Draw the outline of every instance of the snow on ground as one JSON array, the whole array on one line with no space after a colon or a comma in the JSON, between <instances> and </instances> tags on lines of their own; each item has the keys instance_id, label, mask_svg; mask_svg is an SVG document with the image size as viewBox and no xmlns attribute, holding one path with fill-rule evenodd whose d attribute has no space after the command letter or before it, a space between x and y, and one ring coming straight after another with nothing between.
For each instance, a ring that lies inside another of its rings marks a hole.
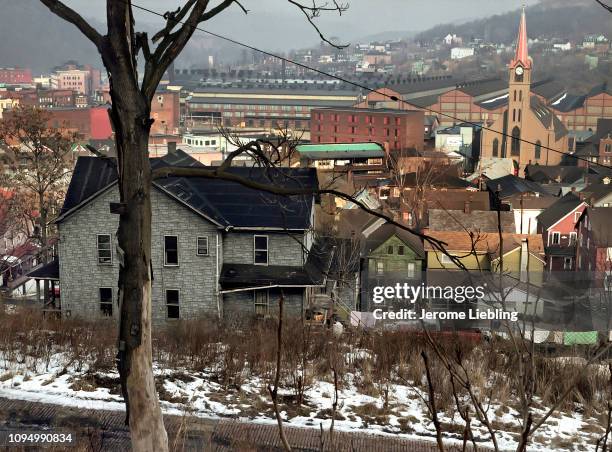
<instances>
[{"instance_id":1,"label":"snow on ground","mask_svg":"<svg viewBox=\"0 0 612 452\"><path fill-rule=\"evenodd\" d=\"M123 406L118 390L118 375L114 372L90 372L86 369L75 370L61 354L55 354L49 359L48 364L33 365L28 359L21 359L22 364L8 361L0 355L0 397L42 402L89 409L122 410ZM275 423L274 416L266 387L267 382L257 377L248 376L243 384L225 388L212 374L191 372L181 369L167 370L155 369L162 408L165 413L179 415L187 413L201 417L226 417L265 423ZM363 393L358 390L353 375L347 375L347 381L339 391L335 428L340 430L434 441L435 431L423 400L428 397L418 389L407 385L389 384L389 406L385 410L382 397ZM595 450L596 439L601 435L595 419L584 419L580 413L554 415L535 436L529 451ZM301 409L292 404L284 405L283 416L287 425L314 428L330 428L334 386L330 382L318 381L305 391L305 403ZM500 449L508 450L516 448L516 437L519 427L518 413L512 407L490 404L487 413L494 422ZM458 414L453 412L439 414L448 441L460 442L464 423ZM479 444L490 445L490 438L484 426L473 418L472 427ZM294 394L286 390L279 392L280 397L290 399ZM545 412L543 408L536 411L536 420Z\"/></svg>"}]
</instances>

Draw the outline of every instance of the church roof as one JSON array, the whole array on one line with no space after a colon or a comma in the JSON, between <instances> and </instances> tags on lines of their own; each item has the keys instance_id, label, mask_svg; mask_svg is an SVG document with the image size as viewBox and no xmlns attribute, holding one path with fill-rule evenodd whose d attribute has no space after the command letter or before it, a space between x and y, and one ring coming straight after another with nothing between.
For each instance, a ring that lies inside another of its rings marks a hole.
<instances>
[{"instance_id":1,"label":"church roof","mask_svg":"<svg viewBox=\"0 0 612 452\"><path fill-rule=\"evenodd\" d=\"M530 99L530 107L532 111L545 128L549 129L549 128L553 127L555 134L555 140L558 140L568 133L567 129L565 126L557 117L540 99L533 95Z\"/></svg>"},{"instance_id":2,"label":"church roof","mask_svg":"<svg viewBox=\"0 0 612 452\"><path fill-rule=\"evenodd\" d=\"M528 43L526 22L525 13L524 9L523 9L520 22L518 35L517 40L516 51L514 59L510 62L510 67L515 67L520 65L526 68L531 68L531 61L528 54Z\"/></svg>"}]
</instances>

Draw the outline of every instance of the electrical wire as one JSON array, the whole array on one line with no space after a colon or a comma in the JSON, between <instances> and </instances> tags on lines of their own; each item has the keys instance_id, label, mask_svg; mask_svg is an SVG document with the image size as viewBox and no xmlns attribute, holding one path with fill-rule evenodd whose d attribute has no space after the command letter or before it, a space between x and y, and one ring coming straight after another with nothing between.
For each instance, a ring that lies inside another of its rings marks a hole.
<instances>
[{"instance_id":1,"label":"electrical wire","mask_svg":"<svg viewBox=\"0 0 612 452\"><path fill-rule=\"evenodd\" d=\"M226 36L196 26L192 27L196 30L225 41L260 53L267 56L272 57L326 77L354 86L370 93L375 93L396 102L400 103L457 121L461 123L492 132L513 140L518 140L514 136L505 132L501 132L479 123L467 120L463 120L452 115L426 107L420 106L409 102L396 96L379 91L362 84L322 70L256 47ZM598 162L594 162L586 158L545 146L540 144L540 149L550 151L585 162L589 165L593 165L612 170L612 166L602 164ZM166 20L166 15L153 10L149 8L128 2L133 7L137 9L160 17ZM536 146L539 144L519 137L517 138L520 142ZM175 24L188 25L183 21L178 21L174 20Z\"/></svg>"}]
</instances>

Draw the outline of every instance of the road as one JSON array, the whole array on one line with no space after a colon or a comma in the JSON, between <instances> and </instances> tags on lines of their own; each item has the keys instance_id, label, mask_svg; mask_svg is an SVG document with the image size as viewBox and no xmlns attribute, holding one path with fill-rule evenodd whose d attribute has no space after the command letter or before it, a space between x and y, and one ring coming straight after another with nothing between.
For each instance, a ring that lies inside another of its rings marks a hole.
<instances>
[{"instance_id":1,"label":"road","mask_svg":"<svg viewBox=\"0 0 612 452\"><path fill-rule=\"evenodd\" d=\"M25 448L6 447L8 432L39 432L45 427L51 432L72 433L78 443L70 447L65 445L38 450L130 451L129 433L124 423L124 414L119 411L81 409L41 403L0 398L0 450L37 450L31 447ZM165 415L165 420L171 450L223 452L230 451L273 452L283 451L276 425L268 425L225 419L205 419L193 417ZM433 441L417 441L356 433L334 432L334 446L324 449L336 452L434 452L438 449ZM313 452L322 450L320 431L315 428L305 428L285 427L288 439L294 451ZM446 450L457 451L461 449L450 447Z\"/></svg>"}]
</instances>

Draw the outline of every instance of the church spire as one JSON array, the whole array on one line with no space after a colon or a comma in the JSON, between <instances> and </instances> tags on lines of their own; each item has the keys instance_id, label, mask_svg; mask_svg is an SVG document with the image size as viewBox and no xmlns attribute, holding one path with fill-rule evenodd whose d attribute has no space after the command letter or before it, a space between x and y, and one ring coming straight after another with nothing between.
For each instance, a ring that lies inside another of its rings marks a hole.
<instances>
[{"instance_id":1,"label":"church spire","mask_svg":"<svg viewBox=\"0 0 612 452\"><path fill-rule=\"evenodd\" d=\"M526 68L531 68L531 62L528 55L528 42L526 21L525 12L525 7L523 7L519 29L517 41L515 57L512 61L510 66L514 68L519 64Z\"/></svg>"}]
</instances>

